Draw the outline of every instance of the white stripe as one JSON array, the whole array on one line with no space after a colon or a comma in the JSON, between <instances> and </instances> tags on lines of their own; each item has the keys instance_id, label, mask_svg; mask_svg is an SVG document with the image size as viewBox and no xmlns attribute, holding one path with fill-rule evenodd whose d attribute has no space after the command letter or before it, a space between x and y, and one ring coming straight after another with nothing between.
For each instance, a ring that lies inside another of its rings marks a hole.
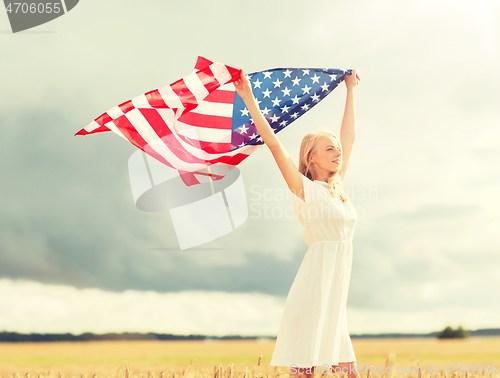
<instances>
[{"instance_id":1,"label":"white stripe","mask_svg":"<svg viewBox=\"0 0 500 378\"><path fill-rule=\"evenodd\" d=\"M203 100L209 93L208 91L202 83L197 74L195 73L184 78L184 82L186 86L197 100L198 104L200 104Z\"/></svg>"},{"instance_id":2,"label":"white stripe","mask_svg":"<svg viewBox=\"0 0 500 378\"><path fill-rule=\"evenodd\" d=\"M172 129L171 125L173 124L175 118L175 114L173 109L167 108L158 108L160 109L155 109L160 116L169 127L172 131Z\"/></svg>"},{"instance_id":3,"label":"white stripe","mask_svg":"<svg viewBox=\"0 0 500 378\"><path fill-rule=\"evenodd\" d=\"M93 121L87 125L84 129L84 130L88 132L92 132L94 130L100 127L100 125L95 121Z\"/></svg>"},{"instance_id":4,"label":"white stripe","mask_svg":"<svg viewBox=\"0 0 500 378\"><path fill-rule=\"evenodd\" d=\"M231 82L223 85L216 90L221 91L236 92L235 88L234 83Z\"/></svg>"},{"instance_id":5,"label":"white stripe","mask_svg":"<svg viewBox=\"0 0 500 378\"><path fill-rule=\"evenodd\" d=\"M172 89L169 85L164 87L158 89L158 90L167 106L171 107L172 108L183 108L183 107L182 103L177 95Z\"/></svg>"},{"instance_id":6,"label":"white stripe","mask_svg":"<svg viewBox=\"0 0 500 378\"><path fill-rule=\"evenodd\" d=\"M116 119L123 115L124 115L124 113L120 108L119 106L116 106L106 112L112 119Z\"/></svg>"},{"instance_id":7,"label":"white stripe","mask_svg":"<svg viewBox=\"0 0 500 378\"><path fill-rule=\"evenodd\" d=\"M136 97L131 100L132 104L137 108L152 108L152 107L149 103L145 94L143 94L141 95Z\"/></svg>"},{"instance_id":8,"label":"white stripe","mask_svg":"<svg viewBox=\"0 0 500 378\"><path fill-rule=\"evenodd\" d=\"M231 76L225 65L220 63L215 63L211 65L210 64L210 68L216 78L221 85L225 84L225 83L231 79Z\"/></svg>"}]
</instances>

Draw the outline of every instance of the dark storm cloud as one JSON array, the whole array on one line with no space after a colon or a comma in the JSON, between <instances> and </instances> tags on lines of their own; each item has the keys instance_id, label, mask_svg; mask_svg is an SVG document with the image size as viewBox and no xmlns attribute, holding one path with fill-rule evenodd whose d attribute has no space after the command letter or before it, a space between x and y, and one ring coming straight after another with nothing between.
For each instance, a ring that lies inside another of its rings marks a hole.
<instances>
[{"instance_id":1,"label":"dark storm cloud","mask_svg":"<svg viewBox=\"0 0 500 378\"><path fill-rule=\"evenodd\" d=\"M0 200L0 277L28 279L46 283L67 284L77 287L97 287L111 291L136 290L152 290L161 292L189 290L218 290L232 292L258 292L286 296L301 260L301 254L294 254L292 261L283 261L262 250L245 254L246 263L240 265L233 263L206 265L199 262L206 253L223 262L225 255L240 256L244 251L172 251L153 248L170 244L175 249L177 243L173 228L165 222L166 216L141 212L134 208L127 173L127 161L134 148L113 133L78 137L72 136L82 126L59 113L28 108L20 115L0 118L4 134L1 158L2 196ZM304 244L297 247L297 251L304 250ZM158 229L165 238L158 237Z\"/></svg>"}]
</instances>

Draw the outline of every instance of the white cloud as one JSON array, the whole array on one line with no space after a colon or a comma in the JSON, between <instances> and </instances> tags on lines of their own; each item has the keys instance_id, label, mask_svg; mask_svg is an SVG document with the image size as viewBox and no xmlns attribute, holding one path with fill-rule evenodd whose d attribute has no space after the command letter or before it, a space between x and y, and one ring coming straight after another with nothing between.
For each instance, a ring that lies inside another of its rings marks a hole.
<instances>
[{"instance_id":1,"label":"white cloud","mask_svg":"<svg viewBox=\"0 0 500 378\"><path fill-rule=\"evenodd\" d=\"M76 289L70 286L41 284L29 281L0 279L0 330L23 332L56 333L70 332L76 334L87 332L101 333L112 332L147 332L181 334L200 334L216 336L240 334L247 335L276 336L283 311L284 298L261 294L190 291L175 293L142 292L130 290L120 293L110 292L97 289ZM460 324L469 329L496 327L500 306L498 302L485 309L472 308L466 305L447 306L438 310L425 308L408 310L402 308L392 311L365 309L348 306L347 313L350 334L393 332L429 332L439 330L450 324L456 326ZM430 284L422 287L422 296L432 295L437 288ZM418 303L422 298L414 298Z\"/></svg>"},{"instance_id":2,"label":"white cloud","mask_svg":"<svg viewBox=\"0 0 500 378\"><path fill-rule=\"evenodd\" d=\"M21 332L63 333L68 332L77 334L85 332L103 333L108 332L154 332L159 333L223 335L230 334L253 335L272 335L277 333L283 309L283 300L278 297L255 293L236 294L223 292L187 291L176 293L158 293L150 291L144 292L129 290L119 293L111 292L98 289L77 289L71 286L42 284L30 281L0 279L0 329Z\"/></svg>"}]
</instances>

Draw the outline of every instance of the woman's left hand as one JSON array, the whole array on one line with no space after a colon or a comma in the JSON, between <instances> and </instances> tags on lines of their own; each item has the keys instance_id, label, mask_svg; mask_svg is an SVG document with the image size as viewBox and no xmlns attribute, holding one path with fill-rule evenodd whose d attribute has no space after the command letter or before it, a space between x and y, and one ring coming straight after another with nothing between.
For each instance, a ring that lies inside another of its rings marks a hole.
<instances>
[{"instance_id":1,"label":"woman's left hand","mask_svg":"<svg viewBox=\"0 0 500 378\"><path fill-rule=\"evenodd\" d=\"M347 89L352 89L359 85L361 79L360 76L360 71L353 69L351 74L346 74L344 77L345 82Z\"/></svg>"},{"instance_id":2,"label":"woman's left hand","mask_svg":"<svg viewBox=\"0 0 500 378\"><path fill-rule=\"evenodd\" d=\"M234 82L235 88L238 94L245 101L253 96L252 87L251 89L251 84L248 78L241 69L240 79Z\"/></svg>"}]
</instances>

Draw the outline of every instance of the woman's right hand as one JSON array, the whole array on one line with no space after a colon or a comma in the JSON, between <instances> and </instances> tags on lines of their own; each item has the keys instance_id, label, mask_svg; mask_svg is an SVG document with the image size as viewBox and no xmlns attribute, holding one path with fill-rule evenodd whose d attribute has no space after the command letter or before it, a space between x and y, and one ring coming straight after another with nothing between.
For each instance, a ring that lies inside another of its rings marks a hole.
<instances>
[{"instance_id":1,"label":"woman's right hand","mask_svg":"<svg viewBox=\"0 0 500 378\"><path fill-rule=\"evenodd\" d=\"M238 94L245 102L253 96L252 87L251 89L251 84L248 78L241 69L240 79L234 82L235 87Z\"/></svg>"},{"instance_id":2,"label":"woman's right hand","mask_svg":"<svg viewBox=\"0 0 500 378\"><path fill-rule=\"evenodd\" d=\"M360 74L361 72L359 70L353 69L351 74L348 74L344 76L345 82L347 89L353 89L358 85L359 85L361 78L360 79Z\"/></svg>"}]
</instances>

